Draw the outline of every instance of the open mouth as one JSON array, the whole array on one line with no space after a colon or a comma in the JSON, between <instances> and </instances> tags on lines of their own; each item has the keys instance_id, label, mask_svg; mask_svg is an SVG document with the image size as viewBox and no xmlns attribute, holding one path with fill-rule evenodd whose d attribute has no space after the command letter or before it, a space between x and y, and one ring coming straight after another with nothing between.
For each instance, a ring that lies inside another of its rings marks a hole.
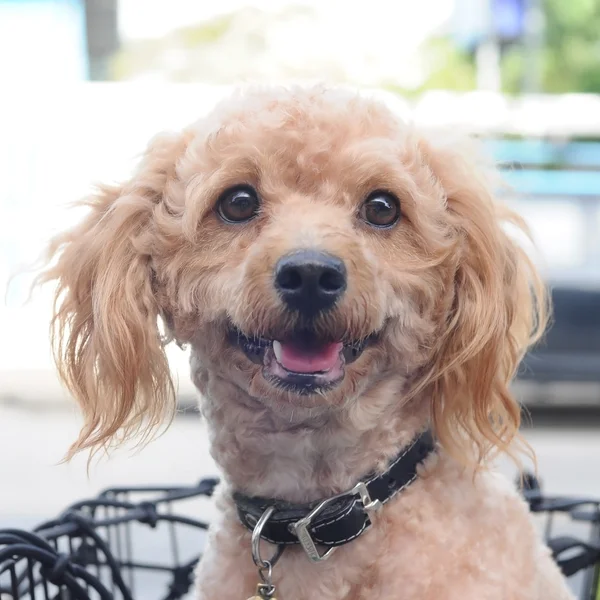
<instances>
[{"instance_id":1,"label":"open mouth","mask_svg":"<svg viewBox=\"0 0 600 600\"><path fill-rule=\"evenodd\" d=\"M249 337L233 327L230 333L231 342L239 347L252 362L263 365L263 375L272 384L297 394L307 394L323 392L340 383L344 376L344 367L358 359L368 345L376 338L374 334L363 340L347 343L319 338L309 330L297 331L293 336L280 340L257 337Z\"/></svg>"}]
</instances>

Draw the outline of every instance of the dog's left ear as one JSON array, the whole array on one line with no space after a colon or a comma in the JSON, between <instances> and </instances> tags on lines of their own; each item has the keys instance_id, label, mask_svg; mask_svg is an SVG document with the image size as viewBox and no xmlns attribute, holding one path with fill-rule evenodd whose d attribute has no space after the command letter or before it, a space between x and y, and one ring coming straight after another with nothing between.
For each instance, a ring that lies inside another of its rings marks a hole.
<instances>
[{"instance_id":1,"label":"dog's left ear","mask_svg":"<svg viewBox=\"0 0 600 600\"><path fill-rule=\"evenodd\" d=\"M520 408L508 387L527 348L542 335L547 319L547 295L539 274L524 250L508 233L506 226L510 225L527 234L527 229L521 218L494 200L501 182L496 171L480 164L481 149L476 145L441 147L423 146L431 170L445 192L450 236L454 239L454 250L451 260L447 321L443 326L431 374L432 415L436 432L441 442L458 457L468 462L475 444L478 464L493 448L510 452L509 445L518 432L520 421Z\"/></svg>"},{"instance_id":2,"label":"dog's left ear","mask_svg":"<svg viewBox=\"0 0 600 600\"><path fill-rule=\"evenodd\" d=\"M80 224L53 240L50 249L51 266L39 277L39 282L53 281L57 284L51 333L55 359L61 378L82 409L85 422L79 437L71 449L71 455L80 449L106 446L116 438L120 440L158 425L175 403L174 389L158 325L161 310L153 287L152 254L156 240L157 219L168 212L168 188L175 182L177 160L185 150L184 135L161 135L151 142L133 177L126 183L116 186L101 186L95 194L80 203L88 208L88 214Z\"/></svg>"}]
</instances>

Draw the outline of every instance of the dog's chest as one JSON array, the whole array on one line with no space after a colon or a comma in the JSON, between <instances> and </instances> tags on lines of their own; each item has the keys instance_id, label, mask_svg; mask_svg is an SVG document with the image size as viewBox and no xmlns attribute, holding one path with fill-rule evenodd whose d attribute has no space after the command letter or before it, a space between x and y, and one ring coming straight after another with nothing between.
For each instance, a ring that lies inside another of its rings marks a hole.
<instances>
[{"instance_id":1,"label":"dog's chest","mask_svg":"<svg viewBox=\"0 0 600 600\"><path fill-rule=\"evenodd\" d=\"M365 534L353 542L338 549L327 561L313 564L299 547L288 548L273 570L273 580L275 591L271 600L389 600L438 600L444 596L430 594L437 586L437 580L444 585L448 582L443 576L437 577L436 573L442 574L445 568L440 562L440 556L432 551L430 536L419 536L420 526L404 528L396 518L396 511L392 509L386 514ZM248 566L239 588L237 596L242 600L268 600L255 591L259 580L257 570L248 563L248 546L245 553L243 549L241 560L236 561L237 574L241 574L240 563Z\"/></svg>"},{"instance_id":2,"label":"dog's chest","mask_svg":"<svg viewBox=\"0 0 600 600\"><path fill-rule=\"evenodd\" d=\"M423 554L424 550L418 541L406 540L404 550L400 553L386 541L386 532L394 535L385 519L376 527L352 544L339 549L326 563L314 564L297 548L278 565L275 579L278 584L276 596L280 600L314 600L318 599L335 600L416 600L424 597L426 582L415 581L415 574L408 557L415 554ZM399 581L405 581L408 585L398 586ZM428 564L426 568L431 569L434 565Z\"/></svg>"}]
</instances>

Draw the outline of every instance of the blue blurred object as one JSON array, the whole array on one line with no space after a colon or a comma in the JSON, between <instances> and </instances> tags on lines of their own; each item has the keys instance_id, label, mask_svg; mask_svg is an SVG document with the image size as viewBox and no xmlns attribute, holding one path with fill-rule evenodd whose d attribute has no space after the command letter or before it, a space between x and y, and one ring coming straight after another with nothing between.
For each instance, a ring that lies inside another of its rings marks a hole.
<instances>
[{"instance_id":1,"label":"blue blurred object","mask_svg":"<svg viewBox=\"0 0 600 600\"><path fill-rule=\"evenodd\" d=\"M557 142L540 139L523 139L517 140L496 139L486 142L496 160L501 163L528 165L555 165L563 168L572 167L596 169L600 169L600 142L586 141L576 142Z\"/></svg>"},{"instance_id":2,"label":"blue blurred object","mask_svg":"<svg viewBox=\"0 0 600 600\"><path fill-rule=\"evenodd\" d=\"M456 43L463 48L472 50L486 40L493 38L500 42L510 42L518 40L525 34L525 20L527 9L526 0L456 0L454 7L454 12L451 25L452 35Z\"/></svg>"},{"instance_id":3,"label":"blue blurred object","mask_svg":"<svg viewBox=\"0 0 600 600\"><path fill-rule=\"evenodd\" d=\"M524 34L526 7L526 0L491 0L491 14L492 30L498 40L504 42L517 40Z\"/></svg>"},{"instance_id":4,"label":"blue blurred object","mask_svg":"<svg viewBox=\"0 0 600 600\"><path fill-rule=\"evenodd\" d=\"M569 171L547 170L532 168L509 170L505 172L504 177L508 184L521 194L531 195L554 196L580 196L600 197L600 171Z\"/></svg>"}]
</instances>

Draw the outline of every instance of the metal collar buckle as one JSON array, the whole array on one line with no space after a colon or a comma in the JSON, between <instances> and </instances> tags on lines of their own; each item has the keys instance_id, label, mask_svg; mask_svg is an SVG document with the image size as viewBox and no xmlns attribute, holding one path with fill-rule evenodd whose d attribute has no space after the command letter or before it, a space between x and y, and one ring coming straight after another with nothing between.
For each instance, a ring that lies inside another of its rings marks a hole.
<instances>
[{"instance_id":1,"label":"metal collar buckle","mask_svg":"<svg viewBox=\"0 0 600 600\"><path fill-rule=\"evenodd\" d=\"M336 547L331 547L322 554L319 551L309 531L310 526L317 515L322 512L324 508L332 502L340 498L348 496L358 496L360 501L367 512L373 512L377 511L382 507L382 503L378 500L373 500L370 496L369 492L365 483L359 482L351 490L326 499L322 501L304 518L290 525L290 528L297 537L308 557L313 562L320 562L326 560L335 551Z\"/></svg>"}]
</instances>

